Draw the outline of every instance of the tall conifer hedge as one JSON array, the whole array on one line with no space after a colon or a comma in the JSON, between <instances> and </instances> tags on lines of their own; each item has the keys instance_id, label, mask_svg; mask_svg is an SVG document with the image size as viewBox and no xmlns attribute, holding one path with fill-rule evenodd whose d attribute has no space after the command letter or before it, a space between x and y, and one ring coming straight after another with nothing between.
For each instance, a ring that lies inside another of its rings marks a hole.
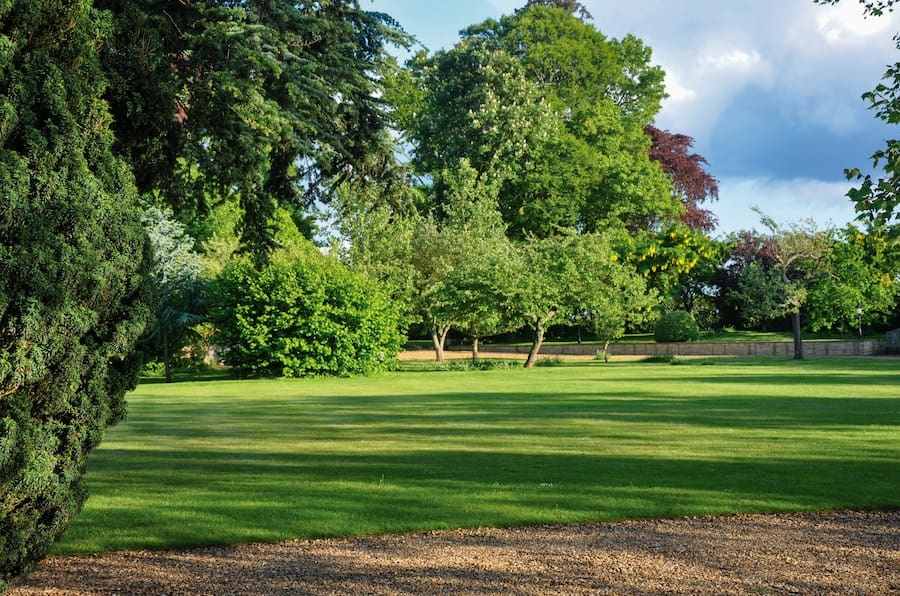
<instances>
[{"instance_id":1,"label":"tall conifer hedge","mask_svg":"<svg viewBox=\"0 0 900 596\"><path fill-rule=\"evenodd\" d=\"M79 510L86 496L82 480L86 455L99 444L105 427L124 417L124 393L134 385L139 364L133 353L134 344L147 325L150 309L147 301L148 249L128 168L110 152L109 113L101 97L105 82L96 57L109 25L88 1L71 0L0 0L0 590L46 552Z\"/></svg>"}]
</instances>

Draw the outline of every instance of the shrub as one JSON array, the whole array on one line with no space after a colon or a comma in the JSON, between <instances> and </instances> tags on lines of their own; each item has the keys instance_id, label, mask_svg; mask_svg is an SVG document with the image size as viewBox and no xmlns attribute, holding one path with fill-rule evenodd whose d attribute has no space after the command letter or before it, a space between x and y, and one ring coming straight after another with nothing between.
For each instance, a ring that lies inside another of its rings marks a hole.
<instances>
[{"instance_id":1,"label":"shrub","mask_svg":"<svg viewBox=\"0 0 900 596\"><path fill-rule=\"evenodd\" d=\"M323 255L311 244L301 240L300 247L293 251L276 254L269 264L258 270L246 259L238 259L226 266L214 284L211 297L211 317L217 328L214 342L225 347L224 362L234 367L239 374L295 377L320 375L341 376L382 372L393 364L404 340L399 330L400 316L395 304L377 284L368 278L354 273L336 261Z\"/></svg>"},{"instance_id":2,"label":"shrub","mask_svg":"<svg viewBox=\"0 0 900 596\"><path fill-rule=\"evenodd\" d=\"M90 3L0 2L0 215L0 574L0 589L45 555L81 508L87 493L82 479L86 458L102 439L105 427L125 417L125 392L134 387L140 365L133 348L150 321L150 256L148 240L139 220L133 183L123 163L113 157L108 127L109 115L100 97L104 81L97 64L97 36L103 27Z\"/></svg>"},{"instance_id":3,"label":"shrub","mask_svg":"<svg viewBox=\"0 0 900 596\"><path fill-rule=\"evenodd\" d=\"M674 311L666 314L657 321L655 332L655 340L658 342L678 342L693 341L699 338L700 332L697 324L693 317L688 313L684 311Z\"/></svg>"},{"instance_id":4,"label":"shrub","mask_svg":"<svg viewBox=\"0 0 900 596\"><path fill-rule=\"evenodd\" d=\"M474 362L470 359L461 359L457 360L446 360L442 363L431 363L435 370L446 371L475 371L498 370L505 370L513 368L519 368L521 365L520 361L513 359L481 359L477 362Z\"/></svg>"},{"instance_id":5,"label":"shrub","mask_svg":"<svg viewBox=\"0 0 900 596\"><path fill-rule=\"evenodd\" d=\"M676 357L672 354L658 354L649 356L640 360L640 362L645 363L656 363L671 364L675 364L679 362Z\"/></svg>"},{"instance_id":6,"label":"shrub","mask_svg":"<svg viewBox=\"0 0 900 596\"><path fill-rule=\"evenodd\" d=\"M562 366L566 363L558 356L547 356L539 359L536 363L536 367L557 367Z\"/></svg>"}]
</instances>

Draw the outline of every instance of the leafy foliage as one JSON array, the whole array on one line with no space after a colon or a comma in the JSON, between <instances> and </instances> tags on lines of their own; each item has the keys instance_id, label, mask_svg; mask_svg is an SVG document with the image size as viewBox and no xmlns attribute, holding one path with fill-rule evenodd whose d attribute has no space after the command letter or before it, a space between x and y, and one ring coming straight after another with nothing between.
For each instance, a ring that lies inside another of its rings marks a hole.
<instances>
[{"instance_id":1,"label":"leafy foliage","mask_svg":"<svg viewBox=\"0 0 900 596\"><path fill-rule=\"evenodd\" d=\"M694 341L698 339L700 334L698 325L694 318L690 314L685 311L675 311L664 314L657 322L654 335L656 342L681 342Z\"/></svg>"},{"instance_id":2,"label":"leafy foliage","mask_svg":"<svg viewBox=\"0 0 900 596\"><path fill-rule=\"evenodd\" d=\"M510 309L533 334L533 344L525 367L535 366L547 327L551 324L578 325L578 315L586 314L597 332L608 340L623 335L626 323L639 321L649 312L654 296L647 292L641 276L637 274L632 266L621 262L605 234L592 234L556 236L544 239L533 239L518 245L520 254L519 274L511 282L507 290Z\"/></svg>"},{"instance_id":3,"label":"leafy foliage","mask_svg":"<svg viewBox=\"0 0 900 596\"><path fill-rule=\"evenodd\" d=\"M443 308L453 327L461 331L473 341L473 360L478 360L478 339L514 329L517 325L510 317L504 299L506 288L517 273L514 247L505 234L506 227L496 206L496 188L478 183L477 173L464 158L453 170L443 172L442 183L448 187L448 202L442 227L454 256L453 261L445 272L443 293Z\"/></svg>"},{"instance_id":4,"label":"leafy foliage","mask_svg":"<svg viewBox=\"0 0 900 596\"><path fill-rule=\"evenodd\" d=\"M750 327L765 327L765 322L785 314L784 307L787 303L787 288L777 270L772 267L767 268L763 263L754 261L747 264L742 270L739 278L736 287L728 292L728 297L739 308L741 320Z\"/></svg>"},{"instance_id":5,"label":"leafy foliage","mask_svg":"<svg viewBox=\"0 0 900 596\"><path fill-rule=\"evenodd\" d=\"M845 170L848 180L859 181L859 186L850 190L847 196L853 201L860 220L875 228L883 228L888 239L893 243L900 243L900 198L897 193L900 186L900 139L887 139L885 149L880 149L872 155L873 168L883 166L884 176L876 179L870 174L865 174L858 168L849 168ZM888 67L881 80L872 91L863 94L862 98L869 103L877 118L891 125L900 124L900 62L896 62ZM894 0L860 0L867 16L880 16L893 10ZM821 4L835 4L840 0L814 0ZM894 40L900 51L900 36L895 36Z\"/></svg>"},{"instance_id":6,"label":"leafy foliage","mask_svg":"<svg viewBox=\"0 0 900 596\"><path fill-rule=\"evenodd\" d=\"M182 218L204 217L212 200L237 200L242 208L242 239L259 263L275 245L271 220L276 206L329 197L335 186L349 179L361 184L392 175L386 111L377 96L380 88L378 74L385 59L385 44L410 42L388 15L362 11L357 0L305 3L275 2L133 2L129 0L97 0L97 6L113 14L115 37L104 49L103 60L112 82L107 95L114 117L117 150L134 166L141 192L158 192Z\"/></svg>"},{"instance_id":7,"label":"leafy foliage","mask_svg":"<svg viewBox=\"0 0 900 596\"><path fill-rule=\"evenodd\" d=\"M771 261L771 268L762 270L757 265L749 270L757 275L752 281L780 299L768 313L761 312L760 317L771 318L790 314L793 330L795 359L803 359L801 324L801 311L807 302L810 288L820 278L834 275L831 254L833 243L833 233L831 229L819 230L812 219L781 225L755 208L769 232L765 240L768 256Z\"/></svg>"},{"instance_id":8,"label":"leafy foliage","mask_svg":"<svg viewBox=\"0 0 900 596\"><path fill-rule=\"evenodd\" d=\"M716 268L722 264L726 255L725 244L711 239L702 232L693 230L682 224L674 224L653 232L638 233L625 237L624 242L619 242L619 254L633 266L647 281L648 286L655 289L663 297L689 311L703 291L699 286L712 277Z\"/></svg>"},{"instance_id":9,"label":"leafy foliage","mask_svg":"<svg viewBox=\"0 0 900 596\"><path fill-rule=\"evenodd\" d=\"M148 241L139 219L134 186L126 167L110 151L109 114L100 98L105 82L96 58L96 48L110 24L87 3L50 0L0 2L0 240L0 550L0 589L48 551L80 509L87 494L82 477L87 456L101 441L105 427L124 418L124 393L134 387L140 364L133 347L151 318Z\"/></svg>"},{"instance_id":10,"label":"leafy foliage","mask_svg":"<svg viewBox=\"0 0 900 596\"><path fill-rule=\"evenodd\" d=\"M651 137L650 159L658 163L671 180L673 195L685 205L685 212L679 217L680 221L692 229L710 233L715 228L717 221L713 213L699 206L708 200L718 200L718 180L703 169L709 163L703 156L690 152L695 140L687 135L672 133L666 130L661 130L652 125L646 125L645 132Z\"/></svg>"},{"instance_id":11,"label":"leafy foliage","mask_svg":"<svg viewBox=\"0 0 900 596\"><path fill-rule=\"evenodd\" d=\"M490 20L464 30L464 39L451 49L427 59L420 56L412 64L415 92L406 95L420 104L420 109L402 109L414 148L414 162L420 173L436 176L465 156L484 182L498 185L497 201L512 238L546 237L571 227L587 233L612 225L643 229L655 221L676 217L682 206L671 197L669 180L648 157L650 141L642 129L658 110L663 95L662 70L650 65L650 50L630 35L621 41L611 40L572 14L578 3L536 2L498 21ZM436 199L442 198L439 184Z\"/></svg>"},{"instance_id":12,"label":"leafy foliage","mask_svg":"<svg viewBox=\"0 0 900 596\"><path fill-rule=\"evenodd\" d=\"M812 330L855 330L858 324L873 324L884 323L896 310L897 300L900 295L900 282L897 278L898 249L891 246L883 235L874 230L865 235L852 225L838 231L831 253L832 274L820 278L811 285L808 298L809 326ZM862 313L857 316L856 307L862 308Z\"/></svg>"},{"instance_id":13,"label":"leafy foliage","mask_svg":"<svg viewBox=\"0 0 900 596\"><path fill-rule=\"evenodd\" d=\"M217 327L216 342L225 348L224 361L242 374L253 376L270 375L291 377L325 375L342 376L380 372L391 366L402 345L399 311L383 290L368 278L351 272L338 262L323 255L310 243L301 243L292 251L279 251L266 266L259 270L247 258L239 258L228 264L214 283L211 316Z\"/></svg>"}]
</instances>

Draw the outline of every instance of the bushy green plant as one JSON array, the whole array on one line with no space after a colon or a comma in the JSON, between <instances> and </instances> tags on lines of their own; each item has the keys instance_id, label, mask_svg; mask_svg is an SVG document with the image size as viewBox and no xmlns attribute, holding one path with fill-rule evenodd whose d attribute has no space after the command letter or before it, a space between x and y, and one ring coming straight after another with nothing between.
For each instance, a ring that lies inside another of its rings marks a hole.
<instances>
[{"instance_id":1,"label":"bushy green plant","mask_svg":"<svg viewBox=\"0 0 900 596\"><path fill-rule=\"evenodd\" d=\"M469 359L447 360L440 363L429 363L435 370L446 371L472 371L495 370L503 370L521 367L520 361L515 359L479 359L476 363Z\"/></svg>"},{"instance_id":2,"label":"bushy green plant","mask_svg":"<svg viewBox=\"0 0 900 596\"><path fill-rule=\"evenodd\" d=\"M556 367L564 365L564 361L558 356L548 356L540 358L536 363L536 366L541 367Z\"/></svg>"},{"instance_id":3,"label":"bushy green plant","mask_svg":"<svg viewBox=\"0 0 900 596\"><path fill-rule=\"evenodd\" d=\"M657 321L655 331L655 340L658 342L679 342L694 341L698 339L700 335L699 329L695 320L690 314L685 311L674 311L664 315Z\"/></svg>"},{"instance_id":4,"label":"bushy green plant","mask_svg":"<svg viewBox=\"0 0 900 596\"><path fill-rule=\"evenodd\" d=\"M82 478L87 455L101 442L105 427L125 417L124 393L134 387L140 365L133 348L150 321L150 256L148 240L139 220L133 183L125 165L112 155L108 113L101 99L105 81L97 63L97 49L105 24L90 2L0 2L0 590L48 551L81 508L87 493Z\"/></svg>"},{"instance_id":5,"label":"bushy green plant","mask_svg":"<svg viewBox=\"0 0 900 596\"><path fill-rule=\"evenodd\" d=\"M338 262L321 254L313 245L301 240L295 250L277 253L268 265L257 270L249 259L238 259L227 265L213 285L211 300L211 317L218 329L213 341L225 349L224 362L236 369L238 373L251 376L299 376L369 374L385 370L393 364L404 340L399 328L400 315L396 306L379 286L368 278L352 272Z\"/></svg>"},{"instance_id":6,"label":"bushy green plant","mask_svg":"<svg viewBox=\"0 0 900 596\"><path fill-rule=\"evenodd\" d=\"M645 363L655 363L670 364L674 364L678 362L677 358L672 354L658 354L649 356L640 360L640 362Z\"/></svg>"}]
</instances>

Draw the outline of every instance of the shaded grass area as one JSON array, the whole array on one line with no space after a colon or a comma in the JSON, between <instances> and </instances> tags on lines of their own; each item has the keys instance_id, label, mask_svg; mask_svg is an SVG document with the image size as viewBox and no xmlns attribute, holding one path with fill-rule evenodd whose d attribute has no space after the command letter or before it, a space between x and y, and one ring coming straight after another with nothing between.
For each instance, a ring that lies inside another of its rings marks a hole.
<instances>
[{"instance_id":1,"label":"shaded grass area","mask_svg":"<svg viewBox=\"0 0 900 596\"><path fill-rule=\"evenodd\" d=\"M108 432L105 442L91 458L87 477L92 496L54 553L59 554L451 528L746 512L900 507L900 366L897 361L824 359L802 362L777 359L717 359L713 364L583 363L536 369L398 372L371 378L237 381L216 379L173 384L143 384L129 399L129 419Z\"/></svg>"}]
</instances>

